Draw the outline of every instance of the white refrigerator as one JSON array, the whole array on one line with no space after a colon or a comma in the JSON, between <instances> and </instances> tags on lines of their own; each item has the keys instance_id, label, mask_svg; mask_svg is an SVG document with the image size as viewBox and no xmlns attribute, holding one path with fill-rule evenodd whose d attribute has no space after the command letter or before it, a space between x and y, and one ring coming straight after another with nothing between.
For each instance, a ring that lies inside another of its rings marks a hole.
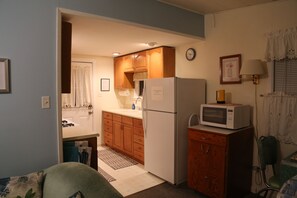
<instances>
[{"instance_id":1,"label":"white refrigerator","mask_svg":"<svg viewBox=\"0 0 297 198\"><path fill-rule=\"evenodd\" d=\"M145 80L143 98L143 115L144 137L144 169L153 174L173 184L179 184L186 181L187 175L187 137L188 121L191 114L199 114L200 105L206 102L206 81L203 79L190 79L173 77L171 78L167 78L149 79Z\"/></svg>"}]
</instances>

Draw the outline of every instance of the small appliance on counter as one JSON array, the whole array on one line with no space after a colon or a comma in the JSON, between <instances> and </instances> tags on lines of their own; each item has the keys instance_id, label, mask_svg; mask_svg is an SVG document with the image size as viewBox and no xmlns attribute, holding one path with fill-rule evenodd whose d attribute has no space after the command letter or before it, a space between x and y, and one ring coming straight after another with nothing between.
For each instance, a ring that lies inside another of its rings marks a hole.
<instances>
[{"instance_id":1,"label":"small appliance on counter","mask_svg":"<svg viewBox=\"0 0 297 198\"><path fill-rule=\"evenodd\" d=\"M202 104L200 110L200 124L205 125L217 127L229 129L238 129L250 126L251 122L250 121L250 106L248 105L236 104L218 104L212 103L214 104Z\"/></svg>"}]
</instances>

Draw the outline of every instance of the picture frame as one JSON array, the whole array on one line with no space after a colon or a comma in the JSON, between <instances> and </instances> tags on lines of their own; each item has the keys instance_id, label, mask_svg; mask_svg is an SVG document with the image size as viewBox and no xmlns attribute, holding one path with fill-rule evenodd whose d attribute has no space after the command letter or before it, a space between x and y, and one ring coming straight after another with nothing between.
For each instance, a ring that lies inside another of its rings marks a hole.
<instances>
[{"instance_id":1,"label":"picture frame","mask_svg":"<svg viewBox=\"0 0 297 198\"><path fill-rule=\"evenodd\" d=\"M0 58L0 93L10 93L10 72L9 59L5 58Z\"/></svg>"},{"instance_id":2,"label":"picture frame","mask_svg":"<svg viewBox=\"0 0 297 198\"><path fill-rule=\"evenodd\" d=\"M241 64L241 54L237 54L233 55L225 56L220 57L220 72L221 70L220 77L220 84L240 84L241 82L240 74Z\"/></svg>"},{"instance_id":3,"label":"picture frame","mask_svg":"<svg viewBox=\"0 0 297 198\"><path fill-rule=\"evenodd\" d=\"M101 78L101 91L110 91L110 79L108 78Z\"/></svg>"}]
</instances>

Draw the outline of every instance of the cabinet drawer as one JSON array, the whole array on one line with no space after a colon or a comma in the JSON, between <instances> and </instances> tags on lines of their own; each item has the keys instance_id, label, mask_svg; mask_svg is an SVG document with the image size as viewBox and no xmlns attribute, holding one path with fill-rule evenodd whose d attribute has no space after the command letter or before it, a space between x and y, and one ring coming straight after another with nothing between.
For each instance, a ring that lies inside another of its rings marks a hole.
<instances>
[{"instance_id":1,"label":"cabinet drawer","mask_svg":"<svg viewBox=\"0 0 297 198\"><path fill-rule=\"evenodd\" d=\"M107 132L112 133L112 126L106 125L104 125L104 132Z\"/></svg>"},{"instance_id":2,"label":"cabinet drawer","mask_svg":"<svg viewBox=\"0 0 297 198\"><path fill-rule=\"evenodd\" d=\"M104 126L108 126L106 125L111 126L112 126L112 120L106 119L104 119Z\"/></svg>"},{"instance_id":3,"label":"cabinet drawer","mask_svg":"<svg viewBox=\"0 0 297 198\"><path fill-rule=\"evenodd\" d=\"M112 120L112 113L107 112L103 112L103 117L104 119L108 119Z\"/></svg>"},{"instance_id":4,"label":"cabinet drawer","mask_svg":"<svg viewBox=\"0 0 297 198\"><path fill-rule=\"evenodd\" d=\"M135 135L134 133L134 142L138 143L142 145L144 145L144 140L143 136Z\"/></svg>"},{"instance_id":5,"label":"cabinet drawer","mask_svg":"<svg viewBox=\"0 0 297 198\"><path fill-rule=\"evenodd\" d=\"M142 136L143 138L144 134L143 128L138 128L134 127L134 133L135 135Z\"/></svg>"},{"instance_id":6,"label":"cabinet drawer","mask_svg":"<svg viewBox=\"0 0 297 198\"><path fill-rule=\"evenodd\" d=\"M107 138L112 139L112 133L106 132L104 134L104 138Z\"/></svg>"},{"instance_id":7,"label":"cabinet drawer","mask_svg":"<svg viewBox=\"0 0 297 198\"><path fill-rule=\"evenodd\" d=\"M122 116L117 114L113 114L112 116L112 120L117 122L121 122L122 120Z\"/></svg>"},{"instance_id":8,"label":"cabinet drawer","mask_svg":"<svg viewBox=\"0 0 297 198\"><path fill-rule=\"evenodd\" d=\"M132 127L133 123L133 118L124 116L122 116L122 123L127 125L131 125Z\"/></svg>"},{"instance_id":9,"label":"cabinet drawer","mask_svg":"<svg viewBox=\"0 0 297 198\"><path fill-rule=\"evenodd\" d=\"M112 147L112 139L108 138L105 136L104 137L104 143L109 146Z\"/></svg>"},{"instance_id":10,"label":"cabinet drawer","mask_svg":"<svg viewBox=\"0 0 297 198\"><path fill-rule=\"evenodd\" d=\"M194 140L210 144L218 145L223 146L227 145L226 144L226 136L220 135L213 133L209 133L201 131L197 131L191 130L189 132L189 137Z\"/></svg>"},{"instance_id":11,"label":"cabinet drawer","mask_svg":"<svg viewBox=\"0 0 297 198\"><path fill-rule=\"evenodd\" d=\"M134 117L133 122L134 127L141 128L143 128L142 120L140 119L135 119Z\"/></svg>"},{"instance_id":12,"label":"cabinet drawer","mask_svg":"<svg viewBox=\"0 0 297 198\"><path fill-rule=\"evenodd\" d=\"M139 152L144 153L144 146L140 144L136 143L134 143L134 151L135 151Z\"/></svg>"}]
</instances>

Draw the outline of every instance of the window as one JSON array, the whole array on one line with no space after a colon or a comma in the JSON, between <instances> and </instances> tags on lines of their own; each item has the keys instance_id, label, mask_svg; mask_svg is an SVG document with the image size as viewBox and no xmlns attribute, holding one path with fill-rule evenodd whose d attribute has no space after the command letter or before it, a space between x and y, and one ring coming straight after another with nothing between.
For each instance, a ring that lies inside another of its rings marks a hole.
<instances>
[{"instance_id":1,"label":"window","mask_svg":"<svg viewBox=\"0 0 297 198\"><path fill-rule=\"evenodd\" d=\"M282 92L286 94L297 94L297 59L282 59L284 60L274 61L274 91L277 92Z\"/></svg>"},{"instance_id":2,"label":"window","mask_svg":"<svg viewBox=\"0 0 297 198\"><path fill-rule=\"evenodd\" d=\"M71 67L71 93L69 94L62 94L62 106L67 108L72 107L92 107L92 63L84 62L77 62L73 61Z\"/></svg>"}]
</instances>

